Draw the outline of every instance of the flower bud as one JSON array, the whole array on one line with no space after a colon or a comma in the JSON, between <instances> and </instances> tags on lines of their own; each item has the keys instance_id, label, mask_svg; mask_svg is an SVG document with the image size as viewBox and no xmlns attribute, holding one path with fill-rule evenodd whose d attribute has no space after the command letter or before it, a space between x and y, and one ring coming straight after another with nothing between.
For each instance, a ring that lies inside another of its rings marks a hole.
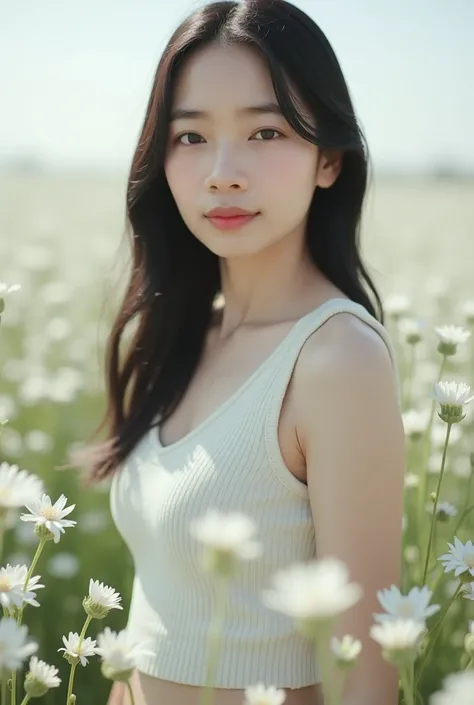
<instances>
[{"instance_id":1,"label":"flower bud","mask_svg":"<svg viewBox=\"0 0 474 705\"><path fill-rule=\"evenodd\" d=\"M64 651L63 656L68 662L71 666L77 666L80 661L79 657L75 656L74 656L66 651Z\"/></svg>"},{"instance_id":2,"label":"flower bud","mask_svg":"<svg viewBox=\"0 0 474 705\"><path fill-rule=\"evenodd\" d=\"M439 418L446 423L452 424L461 422L465 418L465 414L463 414L463 406L460 404L441 404L441 412L438 413Z\"/></svg>"},{"instance_id":3,"label":"flower bud","mask_svg":"<svg viewBox=\"0 0 474 705\"><path fill-rule=\"evenodd\" d=\"M35 535L39 538L45 540L50 540L54 539L54 535L45 525L41 524L35 526L34 531Z\"/></svg>"},{"instance_id":4,"label":"flower bud","mask_svg":"<svg viewBox=\"0 0 474 705\"><path fill-rule=\"evenodd\" d=\"M25 676L24 687L25 691L31 698L41 697L47 693L49 689L47 685L43 682L37 679L29 672Z\"/></svg>"},{"instance_id":5,"label":"flower bud","mask_svg":"<svg viewBox=\"0 0 474 705\"><path fill-rule=\"evenodd\" d=\"M103 662L101 666L101 671L103 676L110 680L124 682L128 682L132 676L134 669L130 669L121 672L114 670L110 664Z\"/></svg>"},{"instance_id":6,"label":"flower bud","mask_svg":"<svg viewBox=\"0 0 474 705\"><path fill-rule=\"evenodd\" d=\"M85 611L87 615L94 619L102 619L106 617L110 612L110 608L106 607L98 602L94 600L89 596L85 596L83 600L82 604Z\"/></svg>"},{"instance_id":7,"label":"flower bud","mask_svg":"<svg viewBox=\"0 0 474 705\"><path fill-rule=\"evenodd\" d=\"M474 658L474 633L469 633L465 635L464 640L464 646L467 653L471 659Z\"/></svg>"}]
</instances>

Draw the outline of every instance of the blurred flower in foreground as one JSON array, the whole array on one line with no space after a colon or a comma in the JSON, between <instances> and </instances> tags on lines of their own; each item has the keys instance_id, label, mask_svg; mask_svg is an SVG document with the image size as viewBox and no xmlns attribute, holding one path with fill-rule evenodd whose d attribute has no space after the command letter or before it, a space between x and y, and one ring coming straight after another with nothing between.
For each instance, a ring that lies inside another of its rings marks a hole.
<instances>
[{"instance_id":1,"label":"blurred flower in foreground","mask_svg":"<svg viewBox=\"0 0 474 705\"><path fill-rule=\"evenodd\" d=\"M61 680L58 676L58 669L37 658L36 656L32 656L29 665L29 670L26 675L24 686L26 694L32 697L41 697L47 693L49 689L60 686Z\"/></svg>"},{"instance_id":2,"label":"blurred flower in foreground","mask_svg":"<svg viewBox=\"0 0 474 705\"><path fill-rule=\"evenodd\" d=\"M89 596L85 597L83 601L83 606L87 614L91 617L97 619L101 619L108 615L111 609L118 609L122 610L123 608L120 604L121 598L120 594L114 591L112 587L107 586L100 582L90 579L89 588Z\"/></svg>"},{"instance_id":3,"label":"blurred flower in foreground","mask_svg":"<svg viewBox=\"0 0 474 705\"><path fill-rule=\"evenodd\" d=\"M473 698L474 690L474 671L467 671L448 675L443 682L443 690L432 695L428 705L470 705L474 702Z\"/></svg>"},{"instance_id":4,"label":"blurred flower in foreground","mask_svg":"<svg viewBox=\"0 0 474 705\"><path fill-rule=\"evenodd\" d=\"M24 470L20 470L18 465L11 465L3 461L0 465L0 511L6 508L21 507L35 500L44 490L42 480L35 475Z\"/></svg>"},{"instance_id":5,"label":"blurred flower in foreground","mask_svg":"<svg viewBox=\"0 0 474 705\"><path fill-rule=\"evenodd\" d=\"M399 587L392 585L389 589L385 589L377 592L377 597L381 605L387 612L380 614L374 613L373 617L375 621L381 623L397 619L410 619L424 624L426 619L439 611L440 605L427 606L433 594L427 586L419 587L412 587L407 595L402 595Z\"/></svg>"},{"instance_id":6,"label":"blurred flower in foreground","mask_svg":"<svg viewBox=\"0 0 474 705\"><path fill-rule=\"evenodd\" d=\"M64 528L75 526L76 521L67 520L63 518L74 510L76 504L66 507L67 499L63 493L56 502L52 506L50 497L44 493L41 498L29 503L26 507L30 512L30 514L22 514L20 519L27 522L35 522L35 533L42 538L54 538L55 543L59 542L61 533L65 533Z\"/></svg>"},{"instance_id":7,"label":"blurred flower in foreground","mask_svg":"<svg viewBox=\"0 0 474 705\"><path fill-rule=\"evenodd\" d=\"M382 646L382 652L385 660L399 667L403 667L413 663L418 655L421 638L426 630L424 624L412 619L397 619L395 620L385 621L380 624L373 625L370 630L370 636Z\"/></svg>"},{"instance_id":8,"label":"blurred flower in foreground","mask_svg":"<svg viewBox=\"0 0 474 705\"><path fill-rule=\"evenodd\" d=\"M244 705L282 705L286 699L286 695L285 691L281 689L277 689L273 686L266 688L264 684L259 683L255 685L247 687L244 694Z\"/></svg>"},{"instance_id":9,"label":"blurred flower in foreground","mask_svg":"<svg viewBox=\"0 0 474 705\"><path fill-rule=\"evenodd\" d=\"M25 625L18 626L16 620L12 618L7 617L0 619L0 670L15 671L22 667L23 662L38 649L38 644L33 641L27 641L28 631Z\"/></svg>"},{"instance_id":10,"label":"blurred flower in foreground","mask_svg":"<svg viewBox=\"0 0 474 705\"><path fill-rule=\"evenodd\" d=\"M341 668L348 668L356 665L356 660L362 648L362 644L360 640L356 639L350 635L346 635L340 640L334 636L331 639L331 649L336 657L336 664Z\"/></svg>"},{"instance_id":11,"label":"blurred flower in foreground","mask_svg":"<svg viewBox=\"0 0 474 705\"><path fill-rule=\"evenodd\" d=\"M89 637L83 639L79 648L79 642L80 638L78 633L69 632L68 637L63 636L62 638L65 648L61 647L57 652L64 651L63 657L72 665L79 662L84 666L88 663L87 657L95 656L96 650L96 641Z\"/></svg>"},{"instance_id":12,"label":"blurred flower in foreground","mask_svg":"<svg viewBox=\"0 0 474 705\"><path fill-rule=\"evenodd\" d=\"M212 572L225 576L231 575L235 569L238 561L255 559L261 555L263 547L260 542L253 540L257 529L256 524L252 518L238 512L223 513L211 509L202 517L192 522L190 528L191 534L202 543L205 551L203 559L204 567Z\"/></svg>"},{"instance_id":13,"label":"blurred flower in foreground","mask_svg":"<svg viewBox=\"0 0 474 705\"><path fill-rule=\"evenodd\" d=\"M153 652L144 648L142 644L135 642L127 631L123 630L119 632L112 631L109 627L105 627L104 631L98 635L97 639L98 645L95 652L102 657L102 674L108 679L120 681L128 681L137 665L137 657L144 655L153 655Z\"/></svg>"},{"instance_id":14,"label":"blurred flower in foreground","mask_svg":"<svg viewBox=\"0 0 474 705\"><path fill-rule=\"evenodd\" d=\"M328 558L305 563L297 563L284 570L277 571L273 577L274 588L262 591L262 597L265 604L270 608L287 615L297 620L303 632L309 635L317 636L319 627L333 620L361 599L363 591L360 585L348 582L348 571L346 565L337 559Z\"/></svg>"}]
</instances>

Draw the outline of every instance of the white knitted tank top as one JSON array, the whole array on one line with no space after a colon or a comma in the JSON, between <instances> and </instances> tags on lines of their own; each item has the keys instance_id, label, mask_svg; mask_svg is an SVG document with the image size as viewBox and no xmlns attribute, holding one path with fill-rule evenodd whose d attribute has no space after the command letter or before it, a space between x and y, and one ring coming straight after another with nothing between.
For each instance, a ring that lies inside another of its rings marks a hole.
<instances>
[{"instance_id":1,"label":"white knitted tank top","mask_svg":"<svg viewBox=\"0 0 474 705\"><path fill-rule=\"evenodd\" d=\"M112 516L133 557L135 572L128 628L136 638L147 643L154 655L141 658L137 669L162 679L198 686L205 684L206 645L215 602L215 587L212 577L201 569L199 547L189 532L189 523L213 507L223 512L238 511L251 516L258 524L258 540L263 543L263 557L243 563L230 585L220 643L215 687L241 689L258 682L294 690L321 681L311 641L297 633L291 619L264 606L260 592L271 585L271 576L278 570L316 557L316 542L307 487L288 470L282 458L277 437L278 419L284 395L303 344L329 317L341 312L351 312L376 330L386 343L392 358L400 401L398 374L394 348L385 328L359 304L336 297L298 320L286 337L237 391L185 437L163 448L155 427L146 433L112 479L110 497Z\"/></svg>"}]
</instances>

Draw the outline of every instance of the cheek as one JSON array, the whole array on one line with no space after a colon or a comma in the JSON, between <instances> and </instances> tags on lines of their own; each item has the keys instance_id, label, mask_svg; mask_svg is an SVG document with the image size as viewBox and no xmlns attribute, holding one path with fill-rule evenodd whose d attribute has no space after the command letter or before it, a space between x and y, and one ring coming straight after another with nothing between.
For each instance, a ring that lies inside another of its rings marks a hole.
<instances>
[{"instance_id":1,"label":"cheek","mask_svg":"<svg viewBox=\"0 0 474 705\"><path fill-rule=\"evenodd\" d=\"M188 159L184 159L177 154L167 159L164 166L165 175L172 193L178 205L191 191L195 190L198 179L195 166L193 167L192 161Z\"/></svg>"},{"instance_id":2,"label":"cheek","mask_svg":"<svg viewBox=\"0 0 474 705\"><path fill-rule=\"evenodd\" d=\"M301 148L297 145L292 144L267 155L267 159L262 160L261 166L265 172L259 172L259 185L258 190L262 189L269 200L280 203L283 208L287 207L290 202L298 211L307 207L308 202L311 198L316 185L317 161L317 154L306 147Z\"/></svg>"}]
</instances>

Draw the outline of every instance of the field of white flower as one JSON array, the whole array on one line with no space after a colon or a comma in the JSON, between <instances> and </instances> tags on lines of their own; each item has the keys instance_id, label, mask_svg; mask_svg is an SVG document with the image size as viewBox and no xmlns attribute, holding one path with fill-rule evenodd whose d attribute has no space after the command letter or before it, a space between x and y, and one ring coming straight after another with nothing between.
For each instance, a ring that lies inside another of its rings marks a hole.
<instances>
[{"instance_id":1,"label":"field of white flower","mask_svg":"<svg viewBox=\"0 0 474 705\"><path fill-rule=\"evenodd\" d=\"M0 530L1 542L0 595L4 616L0 623L0 675L3 704L24 704L33 696L47 704L106 702L112 679L128 677L138 645L128 643L126 633L114 634L125 626L132 580L132 565L127 549L112 526L108 506L108 483L86 493L76 472L55 469L68 460L67 451L87 438L100 417L102 398L102 350L126 260L126 248L119 248L124 224L124 179L89 175L1 174L3 200L0 206L0 336ZM397 347L407 444L407 465L403 544L403 584L386 587L378 596L382 611L375 616L371 634L400 675L400 702L409 705L472 705L474 686L474 411L474 290L471 271L474 254L473 182L377 181L368 202L363 238L366 261L384 299L387 326ZM288 567L262 597L270 608L292 615L297 626L313 637L323 670L325 705L339 705L345 669L357 667L361 635L349 635L340 641L330 639L334 621L363 594L338 561L318 561L313 565ZM259 560L258 529L249 517L210 514L191 528L203 546L203 569L214 571L224 600L226 587L241 560ZM283 703L284 695L269 684L249 684L248 703ZM209 684L218 647L219 603L209 645ZM203 703L211 703L212 691L204 692Z\"/></svg>"}]
</instances>

